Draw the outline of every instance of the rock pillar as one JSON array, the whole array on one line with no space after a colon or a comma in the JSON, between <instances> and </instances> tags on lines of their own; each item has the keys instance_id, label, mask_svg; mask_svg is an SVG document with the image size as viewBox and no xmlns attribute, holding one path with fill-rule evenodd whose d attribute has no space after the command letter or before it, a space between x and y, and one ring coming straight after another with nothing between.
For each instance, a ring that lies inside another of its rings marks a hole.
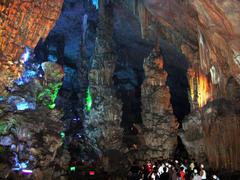
<instances>
[{"instance_id":1,"label":"rock pillar","mask_svg":"<svg viewBox=\"0 0 240 180\"><path fill-rule=\"evenodd\" d=\"M122 102L116 97L114 89L113 84L112 76L115 69L116 56L112 49L113 20L112 13L112 8L110 3L100 3L101 7L99 8L100 14L100 20L97 31L97 35L95 48L95 52L92 58L92 65L89 74L89 86L91 95L93 100L92 107L87 122L87 130L86 132L88 137L92 142L92 143L102 156L103 165L106 171L114 171L115 164L111 164L112 152L119 154L121 148L122 140L122 129L120 128L120 124L122 113Z\"/></svg>"},{"instance_id":2,"label":"rock pillar","mask_svg":"<svg viewBox=\"0 0 240 180\"><path fill-rule=\"evenodd\" d=\"M142 116L144 128L143 135L145 142L144 159L157 158L167 158L171 157L174 151L177 144L177 136L176 131L178 124L173 114L172 107L170 100L170 94L168 86L166 85L167 73L163 68L163 59L159 50L154 50L149 57L144 60L144 65L145 79L142 85Z\"/></svg>"}]
</instances>

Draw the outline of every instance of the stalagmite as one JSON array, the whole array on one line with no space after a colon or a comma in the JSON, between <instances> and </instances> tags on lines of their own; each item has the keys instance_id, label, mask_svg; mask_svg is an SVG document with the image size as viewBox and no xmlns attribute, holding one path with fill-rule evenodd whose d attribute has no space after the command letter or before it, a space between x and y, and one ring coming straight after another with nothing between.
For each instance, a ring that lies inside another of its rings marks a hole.
<instances>
[{"instance_id":1,"label":"stalagmite","mask_svg":"<svg viewBox=\"0 0 240 180\"><path fill-rule=\"evenodd\" d=\"M144 65L145 79L142 85L142 115L144 128L143 133L143 138L145 142L146 149L144 149L144 146L140 147L139 152L139 157L144 156L144 159L157 158L163 157L164 158L168 158L172 156L177 144L177 130L178 124L173 114L172 107L170 101L170 94L169 89L166 85L167 73L163 68L163 60L161 55L158 50L154 50L149 57L144 60Z\"/></svg>"},{"instance_id":2,"label":"stalagmite","mask_svg":"<svg viewBox=\"0 0 240 180\"><path fill-rule=\"evenodd\" d=\"M116 171L115 167L119 165L118 163L112 164L111 159L111 152L120 152L122 143L122 129L120 128L120 124L122 112L122 104L120 100L116 98L116 95L113 86L113 82L112 78L115 67L116 60L116 56L113 52L112 47L113 39L112 41L113 27L112 10L111 3L105 4L100 0L100 21L98 26L97 33L95 52L92 58L92 64L89 75L89 84L90 90L93 100L93 104L87 122L87 128L86 132L88 137L93 143L95 147L101 155L103 166L106 171Z\"/></svg>"}]
</instances>

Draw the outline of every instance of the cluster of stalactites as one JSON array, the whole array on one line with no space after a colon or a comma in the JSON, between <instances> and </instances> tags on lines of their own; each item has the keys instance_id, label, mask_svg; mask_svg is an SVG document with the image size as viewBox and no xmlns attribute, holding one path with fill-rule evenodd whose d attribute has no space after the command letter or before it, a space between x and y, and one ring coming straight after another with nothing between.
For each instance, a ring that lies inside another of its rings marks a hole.
<instances>
[{"instance_id":1,"label":"cluster of stalactites","mask_svg":"<svg viewBox=\"0 0 240 180\"><path fill-rule=\"evenodd\" d=\"M207 76L199 71L194 71L193 69L189 69L188 72L189 82L191 99L194 110L196 108L200 108L207 104L208 101L212 100L213 88L213 86L211 82Z\"/></svg>"},{"instance_id":2,"label":"cluster of stalactites","mask_svg":"<svg viewBox=\"0 0 240 180\"><path fill-rule=\"evenodd\" d=\"M147 38L147 30L150 23L150 19L153 17L151 15L144 5L143 1L139 0L132 0L131 3L133 4L129 4L132 9L133 13L139 20L141 28L141 34L143 39Z\"/></svg>"}]
</instances>

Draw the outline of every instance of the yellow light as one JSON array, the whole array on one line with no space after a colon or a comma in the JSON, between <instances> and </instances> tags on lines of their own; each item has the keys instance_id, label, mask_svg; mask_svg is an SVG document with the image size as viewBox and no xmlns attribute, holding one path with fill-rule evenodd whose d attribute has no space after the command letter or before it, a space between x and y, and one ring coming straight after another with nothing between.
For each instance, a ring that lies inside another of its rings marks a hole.
<instances>
[{"instance_id":1,"label":"yellow light","mask_svg":"<svg viewBox=\"0 0 240 180\"><path fill-rule=\"evenodd\" d=\"M198 105L198 107L202 107L207 104L207 103L212 97L212 84L211 84L206 76L207 75L205 75L201 73L196 73L193 69L189 69L188 72L189 79L190 93L191 97L193 101L197 101ZM197 91L197 98L195 95L195 91Z\"/></svg>"},{"instance_id":2,"label":"yellow light","mask_svg":"<svg viewBox=\"0 0 240 180\"><path fill-rule=\"evenodd\" d=\"M194 100L194 81L195 73L193 69L189 69L188 72L189 80L190 92L192 100Z\"/></svg>"},{"instance_id":3,"label":"yellow light","mask_svg":"<svg viewBox=\"0 0 240 180\"><path fill-rule=\"evenodd\" d=\"M210 100L210 99L212 95L212 88L211 84L208 80L206 76L203 74L199 74L198 77L198 103L199 107L202 107L207 104L208 100Z\"/></svg>"}]
</instances>

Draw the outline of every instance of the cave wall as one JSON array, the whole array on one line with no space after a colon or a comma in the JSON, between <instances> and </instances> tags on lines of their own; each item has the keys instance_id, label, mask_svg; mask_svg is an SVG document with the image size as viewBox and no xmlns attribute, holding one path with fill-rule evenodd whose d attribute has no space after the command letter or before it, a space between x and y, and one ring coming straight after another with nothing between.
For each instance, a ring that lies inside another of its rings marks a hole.
<instances>
[{"instance_id":1,"label":"cave wall","mask_svg":"<svg viewBox=\"0 0 240 180\"><path fill-rule=\"evenodd\" d=\"M240 15L240 2L236 0L230 1L212 1L210 2L205 0L183 1L176 1L172 0L168 1L162 0L145 0L144 3L149 12L163 27L155 26L155 31L160 33L161 36L169 40L186 55L195 71L203 73L209 77L214 85L214 97L220 96L225 97L226 95L226 84L229 77L234 77L239 83L240 66L239 62L240 40L240 26L239 21ZM171 37L163 29L167 28L177 33L176 39ZM151 29L152 24L145 24L144 30Z\"/></svg>"},{"instance_id":2,"label":"cave wall","mask_svg":"<svg viewBox=\"0 0 240 180\"><path fill-rule=\"evenodd\" d=\"M239 32L240 25L238 19L240 10L239 1L207 1L203 0L185 1L169 1L145 0L144 2L146 7L153 16L162 24L164 28L169 28L180 33L182 37L176 38L169 38L159 26L155 27L157 32L161 32L162 37L170 40L179 49L184 53L191 63L191 72L189 74L190 85L192 92L192 111L190 115L186 117L183 126L185 133L180 133L182 139L190 155L196 158L201 162L208 162L211 167L218 169L239 170L239 159L236 154L239 154L239 143L237 139L239 130L238 116L239 106L239 99L237 94L239 85L239 74L240 70L239 61L239 51L240 49ZM235 107L225 103L215 103L221 97L231 101ZM198 98L205 98L204 103ZM213 100L214 103L206 103ZM222 110L228 106L228 110ZM145 26L149 27L152 26L148 24ZM232 137L230 141L229 137Z\"/></svg>"},{"instance_id":3,"label":"cave wall","mask_svg":"<svg viewBox=\"0 0 240 180\"><path fill-rule=\"evenodd\" d=\"M197 111L193 112L184 119L183 126L184 133L180 133L180 136L190 155L198 161L206 164L215 170L232 171L239 171L240 159L238 155L240 150L239 133L239 105L234 104L229 101L223 99L219 99L207 104L201 111Z\"/></svg>"},{"instance_id":4,"label":"cave wall","mask_svg":"<svg viewBox=\"0 0 240 180\"><path fill-rule=\"evenodd\" d=\"M143 25L145 31L144 35L149 35L145 38L153 39L157 35L169 41L187 57L190 63L189 79L190 87L190 98L192 106L192 112L185 119L183 126L185 133L180 134L183 141L190 155L197 158L201 162L208 162L211 167L218 170L223 169L233 171L239 170L239 159L236 154L239 154L239 143L237 139L239 130L238 116L239 108L239 83L240 66L239 62L240 42L240 2L236 0L231 1L223 0L215 0L211 1L203 0L196 0L192 1L188 0L182 1L168 0L144 0L145 7L148 11L148 13L143 12L143 17L150 19ZM220 98L230 102L223 103ZM232 137L230 141L229 137Z\"/></svg>"},{"instance_id":5,"label":"cave wall","mask_svg":"<svg viewBox=\"0 0 240 180\"><path fill-rule=\"evenodd\" d=\"M14 0L5 0L0 2L0 45L0 70L1 68L0 77L1 75L0 84L0 89L1 95L6 95L6 88L12 85L13 80L19 77L23 69L22 63L18 61L20 57L23 52L25 47L34 48L37 44L40 38L46 38L49 32L53 27L60 14L63 2L63 0L50 1L46 0L41 1L33 0L28 1Z\"/></svg>"}]
</instances>

